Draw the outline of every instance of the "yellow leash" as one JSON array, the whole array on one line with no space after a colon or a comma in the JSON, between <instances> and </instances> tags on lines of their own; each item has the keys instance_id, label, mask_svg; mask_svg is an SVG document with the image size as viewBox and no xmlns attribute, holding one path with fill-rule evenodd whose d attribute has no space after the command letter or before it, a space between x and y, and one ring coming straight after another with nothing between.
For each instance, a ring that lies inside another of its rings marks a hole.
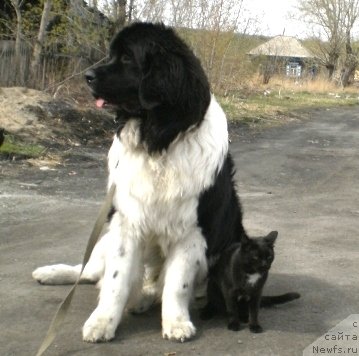
<instances>
[{"instance_id":1,"label":"yellow leash","mask_svg":"<svg viewBox=\"0 0 359 356\"><path fill-rule=\"evenodd\" d=\"M65 318L72 300L73 296L75 292L76 288L80 281L81 275L91 255L93 249L96 244L107 218L107 216L112 206L112 203L115 191L115 184L112 184L101 207L97 218L89 239L86 248L82 263L81 271L77 280L63 301L60 305L48 329L45 337L43 341L36 354L36 356L41 356L53 342Z\"/></svg>"}]
</instances>

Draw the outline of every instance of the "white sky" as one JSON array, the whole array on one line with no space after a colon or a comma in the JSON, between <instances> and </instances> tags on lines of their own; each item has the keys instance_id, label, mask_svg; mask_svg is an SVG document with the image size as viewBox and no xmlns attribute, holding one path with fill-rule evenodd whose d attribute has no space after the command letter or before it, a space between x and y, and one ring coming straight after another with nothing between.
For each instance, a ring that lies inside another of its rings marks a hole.
<instances>
[{"instance_id":1,"label":"white sky","mask_svg":"<svg viewBox=\"0 0 359 356\"><path fill-rule=\"evenodd\" d=\"M297 37L306 37L306 27L305 23L290 19L289 12L295 12L295 7L300 0L244 0L244 8L248 10L251 17L254 17L260 20L257 26L258 28L258 33L270 36L273 36L283 34L283 30L285 29L285 35ZM100 6L106 3L110 4L112 0L97 0ZM85 0L89 3L92 0ZM143 3L140 0L139 3Z\"/></svg>"},{"instance_id":2,"label":"white sky","mask_svg":"<svg viewBox=\"0 0 359 356\"><path fill-rule=\"evenodd\" d=\"M319 32L318 28L315 34L308 24L304 22L303 18L296 8L301 0L244 0L244 8L246 8L249 16L258 20L254 34L262 34L268 36L274 36L283 34L301 39L315 35L317 36ZM355 38L359 38L359 20L358 23L353 29L352 34ZM105 2L110 3L111 0L97 0L100 4Z\"/></svg>"},{"instance_id":3,"label":"white sky","mask_svg":"<svg viewBox=\"0 0 359 356\"><path fill-rule=\"evenodd\" d=\"M295 8L298 3L298 0L246 0L246 7L252 15L258 17L259 21L258 28L259 33L270 36L280 35L283 34L283 30L285 30L285 35L297 37L305 37L306 33L306 25L304 22L291 19L290 14L296 12Z\"/></svg>"}]
</instances>

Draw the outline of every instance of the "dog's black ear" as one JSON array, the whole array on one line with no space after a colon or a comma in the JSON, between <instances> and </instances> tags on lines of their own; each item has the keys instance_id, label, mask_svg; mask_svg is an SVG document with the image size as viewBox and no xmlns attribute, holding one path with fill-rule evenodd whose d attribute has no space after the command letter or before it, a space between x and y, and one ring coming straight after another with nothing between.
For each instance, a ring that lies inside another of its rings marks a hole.
<instances>
[{"instance_id":1,"label":"dog's black ear","mask_svg":"<svg viewBox=\"0 0 359 356\"><path fill-rule=\"evenodd\" d=\"M139 88L139 99L141 104L145 109L150 110L163 103L174 105L178 100L181 92L180 89L185 76L183 64L181 58L174 54L169 52L155 44L151 44L147 50L143 60L142 69L143 76Z\"/></svg>"}]
</instances>

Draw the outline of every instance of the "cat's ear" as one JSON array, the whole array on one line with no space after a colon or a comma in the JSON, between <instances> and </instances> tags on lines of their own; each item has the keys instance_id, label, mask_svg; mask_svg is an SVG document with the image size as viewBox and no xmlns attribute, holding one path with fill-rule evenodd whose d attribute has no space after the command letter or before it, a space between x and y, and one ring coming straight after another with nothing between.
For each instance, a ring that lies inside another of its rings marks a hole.
<instances>
[{"instance_id":1,"label":"cat's ear","mask_svg":"<svg viewBox=\"0 0 359 356\"><path fill-rule=\"evenodd\" d=\"M265 242L269 244L271 246L273 246L275 242L278 235L278 232L277 231L273 231L271 232L265 237L264 238Z\"/></svg>"}]
</instances>

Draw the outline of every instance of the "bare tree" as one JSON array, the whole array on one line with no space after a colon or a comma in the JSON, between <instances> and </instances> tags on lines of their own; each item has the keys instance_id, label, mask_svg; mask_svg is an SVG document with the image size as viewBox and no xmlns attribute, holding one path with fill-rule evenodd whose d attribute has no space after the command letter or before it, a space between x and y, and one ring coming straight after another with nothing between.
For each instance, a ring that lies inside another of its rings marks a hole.
<instances>
[{"instance_id":1,"label":"bare tree","mask_svg":"<svg viewBox=\"0 0 359 356\"><path fill-rule=\"evenodd\" d=\"M135 3L138 1L132 0L102 0L98 2L99 8L109 18L113 24L113 32L116 32L122 29L134 16L135 8Z\"/></svg>"},{"instance_id":2,"label":"bare tree","mask_svg":"<svg viewBox=\"0 0 359 356\"><path fill-rule=\"evenodd\" d=\"M89 0L88 3L89 6L91 7L98 8L98 0Z\"/></svg>"},{"instance_id":3,"label":"bare tree","mask_svg":"<svg viewBox=\"0 0 359 356\"><path fill-rule=\"evenodd\" d=\"M129 24L131 22L132 22L134 10L135 10L135 0L131 0L129 1L128 10L128 16L127 16Z\"/></svg>"},{"instance_id":4,"label":"bare tree","mask_svg":"<svg viewBox=\"0 0 359 356\"><path fill-rule=\"evenodd\" d=\"M16 30L15 52L15 81L19 81L24 77L21 72L22 72L21 63L21 52L22 30L22 16L21 9L23 5L24 1L25 0L10 0L10 2L14 9L16 14L17 23Z\"/></svg>"},{"instance_id":5,"label":"bare tree","mask_svg":"<svg viewBox=\"0 0 359 356\"><path fill-rule=\"evenodd\" d=\"M353 0L346 6L343 18L343 27L345 31L345 58L343 67L341 73L341 84L345 87L349 84L350 80L354 75L357 66L359 62L358 57L358 52L354 52L352 44L352 35L351 35L354 25L358 19L359 15L359 0Z\"/></svg>"},{"instance_id":6,"label":"bare tree","mask_svg":"<svg viewBox=\"0 0 359 356\"><path fill-rule=\"evenodd\" d=\"M355 70L357 63L351 44L351 33L354 25L358 18L359 11L358 6L358 0L300 0L299 9L306 17L309 22L316 27L320 37L324 34L324 41L317 41L322 60L328 71L328 76L331 80L334 73L338 68L339 59L345 46L346 58L342 72L346 74L342 76L343 84L347 85L350 76Z\"/></svg>"},{"instance_id":7,"label":"bare tree","mask_svg":"<svg viewBox=\"0 0 359 356\"><path fill-rule=\"evenodd\" d=\"M193 48L195 52L200 58L210 80L214 90L220 89L226 91L225 87L230 80L232 84L236 81L226 79L233 78L234 73L237 69L238 65L234 59L236 40L238 43L238 32L244 33L248 30L250 21L247 15L245 17L244 0L172 0L168 1L160 0L152 0L150 1L137 1L137 4L143 4L142 11L137 12L139 18L151 21L158 21L159 19L174 27L180 34Z\"/></svg>"},{"instance_id":8,"label":"bare tree","mask_svg":"<svg viewBox=\"0 0 359 356\"><path fill-rule=\"evenodd\" d=\"M200 0L198 6L199 10L194 25L202 30L200 38L196 45L197 51L202 59L205 68L211 82L214 90L220 90L226 93L232 84L239 81L233 81L231 78L238 75L238 54L239 32L242 36L247 33L252 20L246 12L243 0L230 0L210 1Z\"/></svg>"},{"instance_id":9,"label":"bare tree","mask_svg":"<svg viewBox=\"0 0 359 356\"><path fill-rule=\"evenodd\" d=\"M37 42L36 40L33 51L33 55L31 63L31 72L33 73L34 77L36 77L40 66L41 60L41 56L44 44L46 33L46 28L49 22L50 13L52 5L52 0L45 0L44 2L44 6L41 19L40 26L37 38Z\"/></svg>"},{"instance_id":10,"label":"bare tree","mask_svg":"<svg viewBox=\"0 0 359 356\"><path fill-rule=\"evenodd\" d=\"M113 14L113 18L116 32L117 31L121 29L125 26L126 22L126 10L127 0L112 0Z\"/></svg>"},{"instance_id":11,"label":"bare tree","mask_svg":"<svg viewBox=\"0 0 359 356\"><path fill-rule=\"evenodd\" d=\"M136 12L132 11L133 15L135 15L136 19L140 19L146 21L156 22L163 21L164 17L165 9L165 7L161 0L152 0L150 1L141 2L137 1L137 3Z\"/></svg>"}]
</instances>

